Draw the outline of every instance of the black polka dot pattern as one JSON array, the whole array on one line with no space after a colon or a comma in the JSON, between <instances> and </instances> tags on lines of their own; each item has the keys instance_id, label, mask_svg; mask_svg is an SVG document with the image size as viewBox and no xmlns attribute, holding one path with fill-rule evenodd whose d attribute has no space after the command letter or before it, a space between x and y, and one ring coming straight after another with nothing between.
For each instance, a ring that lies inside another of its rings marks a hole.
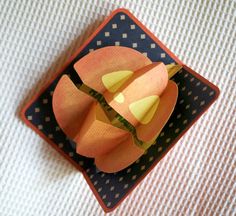
<instances>
[{"instance_id":1,"label":"black polka dot pattern","mask_svg":"<svg viewBox=\"0 0 236 216\"><path fill-rule=\"evenodd\" d=\"M126 13L118 12L79 54L63 72L61 75L56 78L53 82L29 107L26 111L25 115L29 122L50 139L58 149L59 148L84 170L90 182L94 187L96 192L102 201L104 206L109 209L117 205L122 198L131 190L140 179L143 176L148 172L150 167L160 159L163 155L176 141L183 133L202 113L216 98L217 92L205 82L203 82L191 73L184 69L174 76L173 80L176 82L179 88L179 94L177 104L171 117L158 138L155 144L150 147L144 155L129 167L117 173L107 174L99 171L94 164L93 160L76 154L75 149L75 143L66 137L66 135L62 132L55 119L52 109L52 96L55 87L62 74L69 74L72 80L76 83L81 83L81 81L75 73L73 69L73 64L79 59L88 53L99 48L113 45L130 47L137 50L147 56L153 61L161 61L167 64L175 62L150 36L141 29L139 25L129 17Z\"/></svg>"}]
</instances>

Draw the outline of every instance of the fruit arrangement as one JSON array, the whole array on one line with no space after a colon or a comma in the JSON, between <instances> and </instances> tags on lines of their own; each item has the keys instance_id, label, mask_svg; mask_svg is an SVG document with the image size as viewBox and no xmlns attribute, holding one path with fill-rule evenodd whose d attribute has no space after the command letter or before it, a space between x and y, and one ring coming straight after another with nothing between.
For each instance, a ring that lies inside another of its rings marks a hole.
<instances>
[{"instance_id":1,"label":"fruit arrangement","mask_svg":"<svg viewBox=\"0 0 236 216\"><path fill-rule=\"evenodd\" d=\"M130 165L143 155L145 151L152 145L165 125L174 109L178 95L178 88L174 81L170 80L173 75L181 69L181 65L165 65L161 62L157 62L153 63L150 59L134 49L118 46L109 46L93 51L82 58L74 64L74 68L83 83L80 85L75 85L68 75L63 75L60 79L55 89L53 96L53 112L60 127L67 136L76 143L76 152L81 155L95 159L95 164L99 170L110 173L119 171Z\"/></svg>"}]
</instances>

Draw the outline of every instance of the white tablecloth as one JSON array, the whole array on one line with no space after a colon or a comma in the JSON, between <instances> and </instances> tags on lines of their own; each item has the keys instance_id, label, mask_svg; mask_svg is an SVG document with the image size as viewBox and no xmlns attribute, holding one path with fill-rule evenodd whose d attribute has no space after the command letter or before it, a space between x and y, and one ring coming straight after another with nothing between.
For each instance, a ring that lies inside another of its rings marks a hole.
<instances>
[{"instance_id":1,"label":"white tablecloth","mask_svg":"<svg viewBox=\"0 0 236 216\"><path fill-rule=\"evenodd\" d=\"M126 0L122 1L108 0L104 1L98 0L45 1L23 0L0 0L0 154L0 215L6 216L57 215L104 215L103 211L99 205L81 174L68 162L19 119L19 112L23 106L66 61L69 57L96 28L101 21L114 9L121 7L127 8L171 49L182 61L218 86L221 90L220 98L208 111L187 133L132 193L111 215L211 215L215 213L219 215L232 215L236 213L236 70L236 2L232 0L182 0L139 1Z\"/></svg>"}]
</instances>

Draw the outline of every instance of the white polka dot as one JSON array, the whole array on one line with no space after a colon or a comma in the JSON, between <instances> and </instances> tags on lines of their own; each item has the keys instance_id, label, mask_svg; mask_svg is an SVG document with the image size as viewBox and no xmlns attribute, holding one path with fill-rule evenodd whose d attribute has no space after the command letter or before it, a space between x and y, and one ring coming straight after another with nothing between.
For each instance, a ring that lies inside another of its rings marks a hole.
<instances>
[{"instance_id":1,"label":"white polka dot","mask_svg":"<svg viewBox=\"0 0 236 216\"><path fill-rule=\"evenodd\" d=\"M97 185L98 181L96 181L95 180L94 185Z\"/></svg>"},{"instance_id":2,"label":"white polka dot","mask_svg":"<svg viewBox=\"0 0 236 216\"><path fill-rule=\"evenodd\" d=\"M175 83L179 86L180 84L180 82Z\"/></svg>"},{"instance_id":3,"label":"white polka dot","mask_svg":"<svg viewBox=\"0 0 236 216\"><path fill-rule=\"evenodd\" d=\"M172 140L169 138L168 138L166 139L166 143L168 143Z\"/></svg>"},{"instance_id":4,"label":"white polka dot","mask_svg":"<svg viewBox=\"0 0 236 216\"><path fill-rule=\"evenodd\" d=\"M161 152L162 151L162 147L159 147L158 150L158 152Z\"/></svg>"},{"instance_id":5,"label":"white polka dot","mask_svg":"<svg viewBox=\"0 0 236 216\"><path fill-rule=\"evenodd\" d=\"M37 113L40 112L40 108L36 107L38 108L35 108L35 112Z\"/></svg>"},{"instance_id":6,"label":"white polka dot","mask_svg":"<svg viewBox=\"0 0 236 216\"><path fill-rule=\"evenodd\" d=\"M185 109L189 109L190 107L189 103L188 105L186 105Z\"/></svg>"},{"instance_id":7,"label":"white polka dot","mask_svg":"<svg viewBox=\"0 0 236 216\"><path fill-rule=\"evenodd\" d=\"M189 97L192 93L192 91L189 91L188 94Z\"/></svg>"},{"instance_id":8,"label":"white polka dot","mask_svg":"<svg viewBox=\"0 0 236 216\"><path fill-rule=\"evenodd\" d=\"M131 30L135 29L135 25L133 23L131 26L130 24L130 29L133 29Z\"/></svg>"},{"instance_id":9,"label":"white polka dot","mask_svg":"<svg viewBox=\"0 0 236 216\"><path fill-rule=\"evenodd\" d=\"M53 138L53 134L49 134L48 136L51 140Z\"/></svg>"},{"instance_id":10,"label":"white polka dot","mask_svg":"<svg viewBox=\"0 0 236 216\"><path fill-rule=\"evenodd\" d=\"M50 120L50 117L46 117L45 120L47 122L51 121Z\"/></svg>"},{"instance_id":11,"label":"white polka dot","mask_svg":"<svg viewBox=\"0 0 236 216\"><path fill-rule=\"evenodd\" d=\"M141 39L145 39L146 37L146 35L145 34L141 34L140 37Z\"/></svg>"},{"instance_id":12,"label":"white polka dot","mask_svg":"<svg viewBox=\"0 0 236 216\"><path fill-rule=\"evenodd\" d=\"M179 104L183 104L184 103L184 99L181 99L179 102Z\"/></svg>"},{"instance_id":13,"label":"white polka dot","mask_svg":"<svg viewBox=\"0 0 236 216\"><path fill-rule=\"evenodd\" d=\"M52 96L54 92L55 91L50 91L50 95Z\"/></svg>"},{"instance_id":14,"label":"white polka dot","mask_svg":"<svg viewBox=\"0 0 236 216\"><path fill-rule=\"evenodd\" d=\"M154 157L152 156L150 157L149 158L149 162L153 161Z\"/></svg>"},{"instance_id":15,"label":"white polka dot","mask_svg":"<svg viewBox=\"0 0 236 216\"><path fill-rule=\"evenodd\" d=\"M188 75L187 72L184 76L185 78L189 76Z\"/></svg>"},{"instance_id":16,"label":"white polka dot","mask_svg":"<svg viewBox=\"0 0 236 216\"><path fill-rule=\"evenodd\" d=\"M48 99L43 99L43 104L47 104L48 103Z\"/></svg>"},{"instance_id":17,"label":"white polka dot","mask_svg":"<svg viewBox=\"0 0 236 216\"><path fill-rule=\"evenodd\" d=\"M188 120L186 118L183 122L183 124L187 124Z\"/></svg>"},{"instance_id":18,"label":"white polka dot","mask_svg":"<svg viewBox=\"0 0 236 216\"><path fill-rule=\"evenodd\" d=\"M125 15L120 15L120 20L125 20Z\"/></svg>"},{"instance_id":19,"label":"white polka dot","mask_svg":"<svg viewBox=\"0 0 236 216\"><path fill-rule=\"evenodd\" d=\"M156 44L155 43L151 43L150 48L152 49L156 47Z\"/></svg>"},{"instance_id":20,"label":"white polka dot","mask_svg":"<svg viewBox=\"0 0 236 216\"><path fill-rule=\"evenodd\" d=\"M115 196L115 198L118 198L120 195L118 192Z\"/></svg>"},{"instance_id":21,"label":"white polka dot","mask_svg":"<svg viewBox=\"0 0 236 216\"><path fill-rule=\"evenodd\" d=\"M160 137L163 137L164 136L164 132L163 131L160 135Z\"/></svg>"},{"instance_id":22,"label":"white polka dot","mask_svg":"<svg viewBox=\"0 0 236 216\"><path fill-rule=\"evenodd\" d=\"M27 117L28 120L32 120L32 116L30 115L28 116Z\"/></svg>"},{"instance_id":23,"label":"white polka dot","mask_svg":"<svg viewBox=\"0 0 236 216\"><path fill-rule=\"evenodd\" d=\"M89 49L89 52L93 52L95 50L93 49Z\"/></svg>"},{"instance_id":24,"label":"white polka dot","mask_svg":"<svg viewBox=\"0 0 236 216\"><path fill-rule=\"evenodd\" d=\"M62 143L60 143L58 144L59 148L63 148L64 144Z\"/></svg>"},{"instance_id":25,"label":"white polka dot","mask_svg":"<svg viewBox=\"0 0 236 216\"><path fill-rule=\"evenodd\" d=\"M110 32L106 32L104 33L105 37L109 37L110 36Z\"/></svg>"},{"instance_id":26,"label":"white polka dot","mask_svg":"<svg viewBox=\"0 0 236 216\"><path fill-rule=\"evenodd\" d=\"M128 186L130 185L126 184L124 186L125 189L129 187Z\"/></svg>"},{"instance_id":27,"label":"white polka dot","mask_svg":"<svg viewBox=\"0 0 236 216\"><path fill-rule=\"evenodd\" d=\"M202 106L206 103L205 102L204 100L200 102L200 106Z\"/></svg>"},{"instance_id":28,"label":"white polka dot","mask_svg":"<svg viewBox=\"0 0 236 216\"><path fill-rule=\"evenodd\" d=\"M186 89L185 85L184 87L181 88L181 91L185 91Z\"/></svg>"},{"instance_id":29,"label":"white polka dot","mask_svg":"<svg viewBox=\"0 0 236 216\"><path fill-rule=\"evenodd\" d=\"M108 202L107 205L108 207L111 206L111 202Z\"/></svg>"},{"instance_id":30,"label":"white polka dot","mask_svg":"<svg viewBox=\"0 0 236 216\"><path fill-rule=\"evenodd\" d=\"M140 159L139 159L134 162L138 164L140 161Z\"/></svg>"},{"instance_id":31,"label":"white polka dot","mask_svg":"<svg viewBox=\"0 0 236 216\"><path fill-rule=\"evenodd\" d=\"M101 41L97 41L97 45L99 46L103 43Z\"/></svg>"},{"instance_id":32,"label":"white polka dot","mask_svg":"<svg viewBox=\"0 0 236 216\"><path fill-rule=\"evenodd\" d=\"M105 175L105 173L102 173L101 175L102 179Z\"/></svg>"},{"instance_id":33,"label":"white polka dot","mask_svg":"<svg viewBox=\"0 0 236 216\"><path fill-rule=\"evenodd\" d=\"M87 173L91 171L90 170L88 167L86 170Z\"/></svg>"},{"instance_id":34,"label":"white polka dot","mask_svg":"<svg viewBox=\"0 0 236 216\"><path fill-rule=\"evenodd\" d=\"M123 177L120 177L119 180L119 182L123 181Z\"/></svg>"},{"instance_id":35,"label":"white polka dot","mask_svg":"<svg viewBox=\"0 0 236 216\"><path fill-rule=\"evenodd\" d=\"M194 99L195 102L198 98L198 96L195 96Z\"/></svg>"},{"instance_id":36,"label":"white polka dot","mask_svg":"<svg viewBox=\"0 0 236 216\"><path fill-rule=\"evenodd\" d=\"M181 116L183 115L179 114L177 115L177 119L181 118Z\"/></svg>"},{"instance_id":37,"label":"white polka dot","mask_svg":"<svg viewBox=\"0 0 236 216\"><path fill-rule=\"evenodd\" d=\"M110 189L110 191L113 191L115 187L113 186L111 186Z\"/></svg>"},{"instance_id":38,"label":"white polka dot","mask_svg":"<svg viewBox=\"0 0 236 216\"><path fill-rule=\"evenodd\" d=\"M181 130L178 128L176 130L175 128L175 133L177 133Z\"/></svg>"},{"instance_id":39,"label":"white polka dot","mask_svg":"<svg viewBox=\"0 0 236 216\"><path fill-rule=\"evenodd\" d=\"M132 43L132 47L134 48L137 48L137 43Z\"/></svg>"},{"instance_id":40,"label":"white polka dot","mask_svg":"<svg viewBox=\"0 0 236 216\"><path fill-rule=\"evenodd\" d=\"M74 153L73 152L69 152L69 156L72 157L74 156Z\"/></svg>"},{"instance_id":41,"label":"white polka dot","mask_svg":"<svg viewBox=\"0 0 236 216\"><path fill-rule=\"evenodd\" d=\"M102 190L101 186L98 190L98 192L101 192Z\"/></svg>"},{"instance_id":42,"label":"white polka dot","mask_svg":"<svg viewBox=\"0 0 236 216\"><path fill-rule=\"evenodd\" d=\"M209 94L209 96L212 96L214 93L214 91L211 91Z\"/></svg>"},{"instance_id":43,"label":"white polka dot","mask_svg":"<svg viewBox=\"0 0 236 216\"><path fill-rule=\"evenodd\" d=\"M102 199L106 199L106 194L102 196Z\"/></svg>"},{"instance_id":44,"label":"white polka dot","mask_svg":"<svg viewBox=\"0 0 236 216\"><path fill-rule=\"evenodd\" d=\"M142 165L140 169L143 170L146 168L144 164L143 167Z\"/></svg>"},{"instance_id":45,"label":"white polka dot","mask_svg":"<svg viewBox=\"0 0 236 216\"><path fill-rule=\"evenodd\" d=\"M134 175L132 176L132 180L134 180L138 177L135 175Z\"/></svg>"},{"instance_id":46,"label":"white polka dot","mask_svg":"<svg viewBox=\"0 0 236 216\"><path fill-rule=\"evenodd\" d=\"M108 178L105 183L105 184L109 184L110 180Z\"/></svg>"},{"instance_id":47,"label":"white polka dot","mask_svg":"<svg viewBox=\"0 0 236 216\"><path fill-rule=\"evenodd\" d=\"M118 41L116 41L115 44L115 46L120 46L120 42Z\"/></svg>"},{"instance_id":48,"label":"white polka dot","mask_svg":"<svg viewBox=\"0 0 236 216\"><path fill-rule=\"evenodd\" d=\"M208 88L207 87L208 86L203 87L202 91L204 91Z\"/></svg>"},{"instance_id":49,"label":"white polka dot","mask_svg":"<svg viewBox=\"0 0 236 216\"><path fill-rule=\"evenodd\" d=\"M122 38L127 38L127 33L123 33L122 36Z\"/></svg>"},{"instance_id":50,"label":"white polka dot","mask_svg":"<svg viewBox=\"0 0 236 216\"><path fill-rule=\"evenodd\" d=\"M196 86L198 86L202 83L199 82L197 82Z\"/></svg>"},{"instance_id":51,"label":"white polka dot","mask_svg":"<svg viewBox=\"0 0 236 216\"><path fill-rule=\"evenodd\" d=\"M112 24L112 29L116 29L117 28L117 24L113 23L115 24Z\"/></svg>"},{"instance_id":52,"label":"white polka dot","mask_svg":"<svg viewBox=\"0 0 236 216\"><path fill-rule=\"evenodd\" d=\"M193 76L190 80L190 82L193 82L195 78Z\"/></svg>"},{"instance_id":53,"label":"white polka dot","mask_svg":"<svg viewBox=\"0 0 236 216\"><path fill-rule=\"evenodd\" d=\"M165 53L161 53L161 58L165 58L166 56L166 54Z\"/></svg>"},{"instance_id":54,"label":"white polka dot","mask_svg":"<svg viewBox=\"0 0 236 216\"><path fill-rule=\"evenodd\" d=\"M147 57L147 52L143 52L142 54Z\"/></svg>"},{"instance_id":55,"label":"white polka dot","mask_svg":"<svg viewBox=\"0 0 236 216\"><path fill-rule=\"evenodd\" d=\"M173 126L173 122L172 121L169 125L169 127L172 127Z\"/></svg>"},{"instance_id":56,"label":"white polka dot","mask_svg":"<svg viewBox=\"0 0 236 216\"><path fill-rule=\"evenodd\" d=\"M193 115L196 114L197 110L193 110L192 113Z\"/></svg>"}]
</instances>

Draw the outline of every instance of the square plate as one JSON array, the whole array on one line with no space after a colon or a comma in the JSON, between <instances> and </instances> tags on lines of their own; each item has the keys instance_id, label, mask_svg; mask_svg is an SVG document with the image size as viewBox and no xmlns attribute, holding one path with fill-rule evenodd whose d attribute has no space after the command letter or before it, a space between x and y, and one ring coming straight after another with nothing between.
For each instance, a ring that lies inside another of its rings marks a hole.
<instances>
[{"instance_id":1,"label":"square plate","mask_svg":"<svg viewBox=\"0 0 236 216\"><path fill-rule=\"evenodd\" d=\"M219 89L211 83L186 66L172 53L144 26L128 11L124 9L118 9L111 14L98 28L72 57L67 63L41 91L36 95L32 99L23 109L21 115L24 122L43 138L82 172L86 180L103 209L107 212L112 211L138 184L160 160L217 98L219 94ZM79 83L81 82L77 77L75 70L73 68L74 63L88 53L96 49L107 46L115 46L113 45L133 48L146 55L154 62L161 61L166 64L173 63L177 63L183 65L183 69L173 77L179 88L179 94L177 103L174 111L171 117L163 129L155 144L150 147L144 155L129 167L117 173L108 174L97 170L93 160L79 155L75 151L75 145L62 131L56 121L52 109L52 95L55 87L62 74L67 74Z\"/></svg>"}]
</instances>

